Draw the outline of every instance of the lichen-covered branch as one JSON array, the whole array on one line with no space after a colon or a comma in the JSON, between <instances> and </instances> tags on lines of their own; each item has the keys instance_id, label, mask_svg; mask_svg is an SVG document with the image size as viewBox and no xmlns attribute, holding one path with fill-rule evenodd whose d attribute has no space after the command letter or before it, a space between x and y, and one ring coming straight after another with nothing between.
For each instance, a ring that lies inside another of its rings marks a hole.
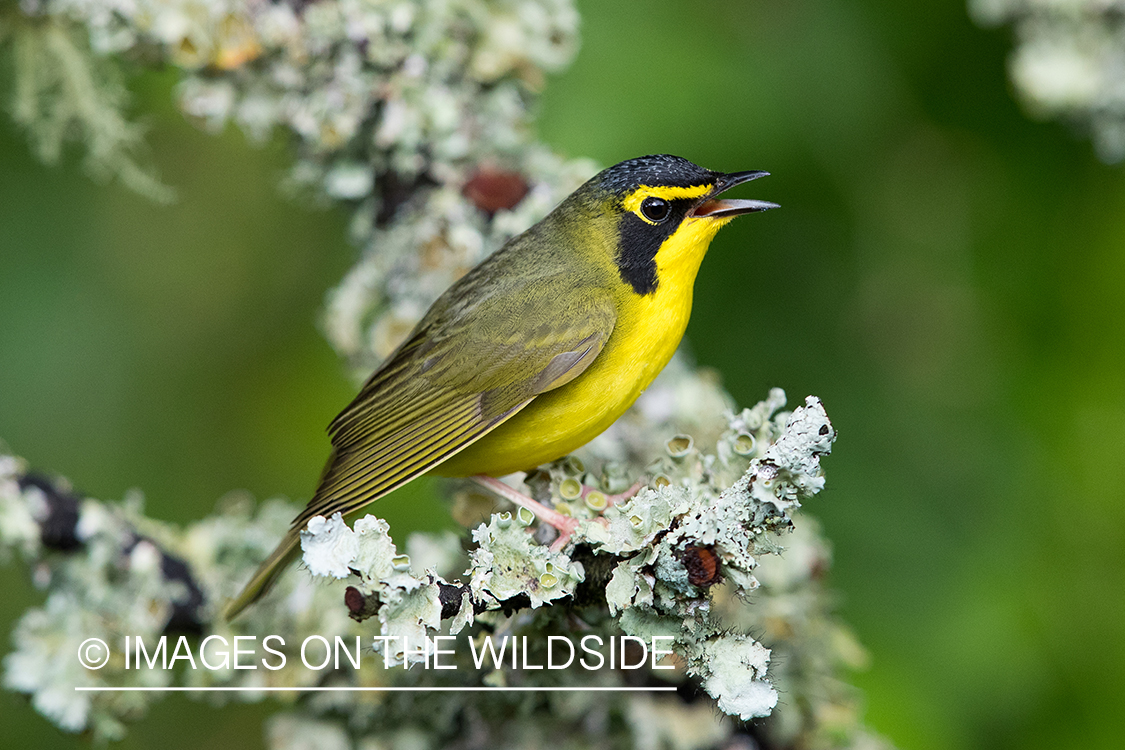
<instances>
[{"instance_id":1,"label":"lichen-covered branch","mask_svg":"<svg viewBox=\"0 0 1125 750\"><path fill-rule=\"evenodd\" d=\"M106 67L104 55L125 56L178 65L184 76L177 90L179 106L190 119L215 132L233 122L255 141L281 129L293 138L297 157L286 182L291 190L307 192L320 199L346 202L354 208L352 235L364 254L330 298L323 321L330 340L362 376L391 351L441 291L505 240L528 227L597 170L589 160L564 161L534 140L529 125L528 107L545 76L568 63L577 46L577 14L569 0L321 0L317 2L250 0L40 0L23 4L30 14L17 28L51 28L70 39L84 26L91 40L80 61L90 70ZM91 109L69 88L45 87L38 82L38 67L16 66L17 93L32 86L39 93L22 121L35 137L55 144L56 113ZM92 115L79 117L91 155L97 151L95 133L105 133L131 143L137 130L120 115L121 96L104 94ZM40 38L31 41L42 56Z\"/></svg>"},{"instance_id":2,"label":"lichen-covered branch","mask_svg":"<svg viewBox=\"0 0 1125 750\"><path fill-rule=\"evenodd\" d=\"M663 405L665 437L651 462L605 460L591 447L528 478L543 500L584 520L568 548L551 553L526 513L496 509L473 532L469 554L455 535L412 535L401 554L384 521L368 515L349 528L339 517L314 519L303 537L304 567L285 574L274 591L232 626L214 618L217 609L283 532L295 508L274 501L254 512L244 497L223 501L216 515L180 531L142 517L139 497L118 506L80 499L54 483L29 478L18 461L7 457L0 466L0 554L22 556L48 594L47 604L26 614L16 632L17 649L5 663L5 686L32 695L36 707L65 728L118 737L156 693L75 693L72 687L188 685L226 687L394 686L600 686L670 685L714 698L684 705L680 698L609 696L579 704L625 722L626 734L586 737L586 745L604 746L649 735L677 739L684 726L706 726L701 738L728 738L742 726L713 714L713 706L739 719L775 714L771 722L754 730L762 741L846 737L845 747L870 739L859 722L855 696L838 682L838 672L861 654L826 606L818 581L828 563L823 540L793 512L824 483L818 461L835 435L817 399L792 413L781 411L785 396L777 391L755 408L714 418L700 433L711 445L672 432L671 424L692 406L673 399ZM348 737L388 740L418 721L417 705L334 694L275 721L331 725ZM659 669L654 658L642 668L535 670L524 668L553 658L551 635L576 645L608 644L624 635L667 652ZM480 714L480 735L502 747L501 737L522 736L505 714L514 694L467 697L443 693L425 700L442 716ZM723 399L716 387L679 365L656 381L652 399L680 392ZM608 489L642 471L650 486L626 501L603 508L597 498L572 496L574 483ZM338 636L355 657L354 663L304 661L311 634L333 644ZM103 640L114 656L98 670L84 668L74 656L89 637ZM757 583L759 564L783 551L796 525L799 554L767 567L766 587ZM582 731L577 716L543 716L534 731ZM426 729L432 740L452 742L457 723ZM769 654L780 649L788 655L776 675ZM249 641L237 668L236 637ZM775 708L778 688L794 699ZM666 726L647 722L653 711L664 715ZM292 740L274 727L277 748ZM645 417L636 407L622 425ZM529 652L510 662L516 643ZM131 642L133 663L127 666L123 652ZM451 671L434 669L439 655ZM354 719L336 725L341 711ZM233 693L243 700L261 693Z\"/></svg>"},{"instance_id":3,"label":"lichen-covered branch","mask_svg":"<svg viewBox=\"0 0 1125 750\"><path fill-rule=\"evenodd\" d=\"M39 158L50 164L58 162L67 144L76 141L84 150L84 166L91 175L101 179L116 178L129 188L159 202L171 201L175 193L161 182L146 161L142 126L128 120L124 113L128 98L119 67L111 61L93 55L82 30L63 18L27 18L12 5L0 9L0 52L7 50L14 85L6 103L13 120L27 132Z\"/></svg>"},{"instance_id":4,"label":"lichen-covered branch","mask_svg":"<svg viewBox=\"0 0 1125 750\"><path fill-rule=\"evenodd\" d=\"M857 699L840 674L862 662L862 652L833 615L822 581L830 553L811 520L794 513L824 485L819 462L835 435L816 398L789 414L779 389L752 409L737 411L715 377L676 358L625 416L581 451L521 478L523 490L581 522L568 547L552 550L553 532L468 485L454 491L453 515L471 534L410 535L401 547L381 519L314 518L304 536L304 565L283 575L272 592L231 625L216 613L284 533L298 508L286 502L224 498L213 515L182 529L145 517L139 496L112 504L78 496L60 480L36 477L12 456L0 456L0 559L21 558L47 599L22 617L2 678L62 728L118 738L160 693L76 691L80 688L177 686L239 688L211 698L258 701L272 688L597 687L606 693L432 693L322 692L298 702L294 692L269 692L290 707L266 728L270 747L339 748L412 744L458 747L736 747L747 734L764 747L874 747L881 743L863 728ZM545 75L566 65L576 47L577 13L567 0L28 0L3 9L0 42L14 52L12 109L46 160L71 139L84 143L91 164L154 196L159 186L135 161L140 132L125 115L120 61L178 67L177 101L188 118L215 132L232 122L258 141L279 130L291 137L296 155L287 186L353 208L352 234L361 256L328 300L323 324L333 346L362 375L395 347L435 297L476 262L537 220L596 169L590 161L565 161L534 140L527 110ZM601 657L599 667L549 668L566 640L577 659ZM648 486L628 501L607 502L639 478ZM680 695L624 693L630 687L676 687Z\"/></svg>"}]
</instances>

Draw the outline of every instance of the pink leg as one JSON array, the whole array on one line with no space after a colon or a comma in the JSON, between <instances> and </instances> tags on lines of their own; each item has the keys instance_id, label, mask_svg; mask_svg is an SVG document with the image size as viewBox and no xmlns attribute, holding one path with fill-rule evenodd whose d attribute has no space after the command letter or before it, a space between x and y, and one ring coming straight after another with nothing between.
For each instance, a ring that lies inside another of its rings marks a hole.
<instances>
[{"instance_id":1,"label":"pink leg","mask_svg":"<svg viewBox=\"0 0 1125 750\"><path fill-rule=\"evenodd\" d=\"M552 545L551 550L561 549L569 539L578 524L578 520L572 517L565 516L510 487L498 479L485 475L473 475L471 479L486 489L530 511L538 518L558 530L560 535Z\"/></svg>"}]
</instances>

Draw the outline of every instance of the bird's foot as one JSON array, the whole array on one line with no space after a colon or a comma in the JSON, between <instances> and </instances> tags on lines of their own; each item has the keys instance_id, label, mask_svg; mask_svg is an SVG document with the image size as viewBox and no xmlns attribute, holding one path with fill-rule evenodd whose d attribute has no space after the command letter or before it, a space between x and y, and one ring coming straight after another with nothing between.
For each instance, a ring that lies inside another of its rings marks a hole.
<instances>
[{"instance_id":1,"label":"bird's foot","mask_svg":"<svg viewBox=\"0 0 1125 750\"><path fill-rule=\"evenodd\" d=\"M578 519L569 516L565 516L516 490L498 479L487 475L475 475L470 478L486 489L532 512L537 518L558 530L559 536L552 545L551 550L556 551L565 545L578 525Z\"/></svg>"},{"instance_id":2,"label":"bird's foot","mask_svg":"<svg viewBox=\"0 0 1125 750\"><path fill-rule=\"evenodd\" d=\"M475 475L470 478L484 488L531 512L543 522L554 528L560 533L550 546L551 552L557 552L566 546L579 523L578 519L570 516L565 516L513 488L496 478L485 475ZM645 486L644 481L639 481L625 491L615 494L607 494L587 485L582 484L581 497L591 508L600 512L618 502L631 498Z\"/></svg>"}]
</instances>

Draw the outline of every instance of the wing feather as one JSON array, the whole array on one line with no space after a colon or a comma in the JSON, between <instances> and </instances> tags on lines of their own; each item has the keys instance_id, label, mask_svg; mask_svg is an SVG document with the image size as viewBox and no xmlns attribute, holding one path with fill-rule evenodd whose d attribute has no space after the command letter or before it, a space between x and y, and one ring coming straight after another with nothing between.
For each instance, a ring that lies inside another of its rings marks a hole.
<instances>
[{"instance_id":1,"label":"wing feather","mask_svg":"<svg viewBox=\"0 0 1125 750\"><path fill-rule=\"evenodd\" d=\"M520 278L507 278L503 294L488 288L488 279L468 279L437 302L404 344L369 378L353 402L331 423L329 430L334 449L314 498L293 523L299 529L314 515L347 514L397 488L475 442L543 393L576 378L596 357L613 331L617 313L610 290L587 284L579 300L575 300L573 274L544 274L541 270Z\"/></svg>"},{"instance_id":2,"label":"wing feather","mask_svg":"<svg viewBox=\"0 0 1125 750\"><path fill-rule=\"evenodd\" d=\"M369 474L373 468L392 467L397 457L404 457L419 446L435 446L444 444L448 437L476 420L476 398L466 398L463 405L444 410L425 413L405 430L394 433L378 443L364 443L344 456L345 460L337 460L331 479L338 485L343 485L357 479L357 474Z\"/></svg>"}]
</instances>

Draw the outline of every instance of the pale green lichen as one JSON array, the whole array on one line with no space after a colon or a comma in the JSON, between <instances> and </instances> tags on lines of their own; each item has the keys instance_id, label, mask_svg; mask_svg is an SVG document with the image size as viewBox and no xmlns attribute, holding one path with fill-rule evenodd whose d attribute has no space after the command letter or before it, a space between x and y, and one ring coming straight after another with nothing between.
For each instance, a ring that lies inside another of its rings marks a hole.
<instances>
[{"instance_id":1,"label":"pale green lichen","mask_svg":"<svg viewBox=\"0 0 1125 750\"><path fill-rule=\"evenodd\" d=\"M579 534L593 544L596 550L612 554L619 554L636 551L648 546L657 534L667 531L674 515L686 510L689 494L684 487L661 487L656 489L645 488L633 497L608 507L602 515L605 523L594 522L583 525Z\"/></svg>"},{"instance_id":2,"label":"pale green lichen","mask_svg":"<svg viewBox=\"0 0 1125 750\"><path fill-rule=\"evenodd\" d=\"M770 660L770 651L746 635L728 635L710 640L705 647L703 661L707 666L700 670L704 688L715 698L719 709L743 720L768 715L777 703L778 693L766 679L766 670Z\"/></svg>"},{"instance_id":3,"label":"pale green lichen","mask_svg":"<svg viewBox=\"0 0 1125 750\"><path fill-rule=\"evenodd\" d=\"M646 638L658 635L673 639L677 651L721 710L743 719L769 715L778 696L766 677L770 651L746 634L730 633L711 615L708 589L722 573L745 595L759 586L752 573L760 555L781 551L773 536L792 527L791 511L824 487L819 458L829 452L835 434L820 402L813 396L792 413L778 411L784 404L784 394L776 389L766 402L727 417L728 428L716 442L729 445L741 435L755 434L754 451L706 453L686 434L673 438L674 463L662 468L670 484L644 490L580 524L571 543L589 546L594 553L620 558L603 590L607 607L626 634ZM455 585L439 578L415 579L395 561L397 553L384 522L367 515L351 531L337 514L330 519L313 518L301 536L305 562L314 575L357 576L363 592L380 596L381 635L406 635L416 644L439 629L440 611L437 584ZM455 633L470 623L470 608L497 609L525 596L531 609L574 593L586 570L566 555L538 543L528 527L534 518L522 507L514 513L497 513L473 531L474 549L467 574L472 598L462 596ZM575 476L591 478L586 462L568 456L546 470L556 504L572 498L563 488L576 483ZM716 567L710 580L695 580L684 559L690 554L711 556ZM744 472L729 488L716 483L736 467ZM424 648L412 658L423 661L429 654ZM404 659L401 649L391 656Z\"/></svg>"},{"instance_id":4,"label":"pale green lichen","mask_svg":"<svg viewBox=\"0 0 1125 750\"><path fill-rule=\"evenodd\" d=\"M75 684L168 684L169 670L126 670L115 660L99 672L75 672L73 633L93 634L115 645L126 634L155 639L193 591L162 573L166 553L184 561L203 596L198 625L220 639L271 632L287 639L282 668L183 670L185 685L253 688L322 685L326 675L301 663L295 645L309 633L343 637L406 636L384 641L391 668L369 655L358 670L333 670L330 680L349 685L392 685L419 679L396 665L423 662L446 613L450 634L536 639L565 623L575 634L671 637L681 663L715 699L686 706L678 698L572 693L547 696L530 722L511 698L413 694L410 705L342 693L318 695L269 723L271 747L370 748L449 745L468 727L491 747L542 746L567 736L586 746L703 748L731 741L736 724L713 713L712 707L741 718L769 713L779 687L789 695L762 732L786 746L873 745L838 674L861 661L820 587L827 547L808 522L787 538L798 504L823 486L818 459L834 436L817 401L788 415L779 390L755 408L736 412L716 376L676 358L623 418L582 450L529 476L526 485L536 498L581 521L572 546L551 552L552 529L537 527L525 510L496 512L472 533L476 547L467 561L457 537L411 537L401 555L384 522L369 516L349 528L339 517L317 520L304 536L306 568L287 571L265 597L233 624L215 615L284 534L297 508L276 500L255 507L244 495L224 497L216 514L182 530L145 518L138 502L112 504L82 499L75 551L47 550L38 535L46 500L35 487L20 490L21 464L0 455L0 557L22 556L49 598L21 621L4 680L62 727L113 738L144 711L152 693L73 695ZM17 76L32 96L23 121L39 144L59 143L62 133L111 144L90 148L91 157L130 165L138 131L121 114L122 96L111 55L139 52L182 69L178 104L191 119L214 131L232 122L259 141L280 128L295 136L298 154L287 185L354 207L352 234L363 255L329 298L323 324L334 347L363 373L393 349L438 294L484 256L540 218L596 169L588 160L563 160L532 139L527 108L545 73L565 65L575 49L577 18L570 0L325 0L305 5L237 0L29 0L6 11L36 28ZM436 685L525 684L536 679L574 686L622 684L618 671L523 674L504 665L483 675L474 669L427 675ZM349 579L379 616L360 624L349 619L340 579ZM494 203L471 195L474 181L513 182L516 192ZM79 74L59 79L58 29ZM714 556L715 581L685 561L701 549ZM640 477L650 485L628 501L608 503ZM682 684L685 673L653 671L650 677ZM54 70L28 65L46 55Z\"/></svg>"},{"instance_id":5,"label":"pale green lichen","mask_svg":"<svg viewBox=\"0 0 1125 750\"><path fill-rule=\"evenodd\" d=\"M123 113L129 99L118 65L92 55L84 32L64 18L27 19L14 9L6 8L0 12L0 50L9 45L13 85L7 107L16 123L27 132L40 159L51 164L57 163L69 143L79 142L85 151L84 165L88 173L100 179L116 178L129 188L160 202L170 201L175 194L156 177L154 169L146 163L142 126L128 120Z\"/></svg>"},{"instance_id":6,"label":"pale green lichen","mask_svg":"<svg viewBox=\"0 0 1125 750\"><path fill-rule=\"evenodd\" d=\"M301 534L300 540L304 561L313 575L345 578L351 575L350 566L355 563L359 550L357 535L344 523L341 513L337 513L327 519L322 516L313 517ZM373 540L365 554L369 561L378 558L383 551L377 540Z\"/></svg>"},{"instance_id":7,"label":"pale green lichen","mask_svg":"<svg viewBox=\"0 0 1125 750\"><path fill-rule=\"evenodd\" d=\"M492 516L488 525L482 525L473 531L473 539L479 547L471 554L470 587L476 597L502 602L523 594L529 598L531 608L537 608L548 602L568 596L573 593L578 583L584 580L584 571L581 565L572 561L563 553L551 552L545 546L535 543L525 526L505 518L506 513Z\"/></svg>"},{"instance_id":8,"label":"pale green lichen","mask_svg":"<svg viewBox=\"0 0 1125 750\"><path fill-rule=\"evenodd\" d=\"M82 602L64 592L56 592L50 596L44 607L31 610L22 617L13 635L15 650L5 659L4 688L32 695L32 703L37 710L65 730L75 732L86 728L90 708L90 694L76 691L74 687L91 687L99 684L98 673L85 668L75 659L59 659L59 653L76 654L86 637L88 633L105 635L92 612L82 606ZM115 729L110 735L119 735L121 730Z\"/></svg>"},{"instance_id":9,"label":"pale green lichen","mask_svg":"<svg viewBox=\"0 0 1125 750\"><path fill-rule=\"evenodd\" d=\"M45 501L40 490L32 488L23 496L16 479L26 471L17 459L10 456L0 455L0 562L6 562L13 551L18 551L24 559L31 560L38 555L40 544L40 525L45 513Z\"/></svg>"},{"instance_id":10,"label":"pale green lichen","mask_svg":"<svg viewBox=\"0 0 1125 750\"><path fill-rule=\"evenodd\" d=\"M644 568L652 564L658 554L658 550L653 549L644 554L640 554L622 561L615 567L610 581L605 590L606 599L610 614L615 615L631 606L642 607L651 607L653 603L653 586L655 582L655 575L642 572Z\"/></svg>"},{"instance_id":11,"label":"pale green lichen","mask_svg":"<svg viewBox=\"0 0 1125 750\"><path fill-rule=\"evenodd\" d=\"M31 694L33 706L69 732L92 728L99 737L118 738L124 733L123 717L141 713L148 700L133 693L110 697L76 692L75 686L96 687L116 678L133 685L166 686L172 673L164 670L124 671L120 650L125 634L148 635L159 633L168 619L175 598L183 591L165 584L160 565L161 555L152 542L138 536L125 518L139 507L114 511L88 500L82 502L74 530L83 544L83 554L65 556L47 551L42 544L30 544L26 536L4 535L4 543L19 547L30 563L36 559L36 583L50 592L45 605L25 612L14 632L15 650L5 658L3 683L6 688ZM17 481L23 470L19 463L5 456L0 467L0 505L6 518L22 516L18 509L22 505L27 516L43 522L49 509L44 491L33 485L21 490ZM93 650L86 655L91 662L100 662L103 655L110 661L101 669L84 667L78 658L81 645ZM115 654L111 659L88 639L97 639Z\"/></svg>"},{"instance_id":12,"label":"pale green lichen","mask_svg":"<svg viewBox=\"0 0 1125 750\"><path fill-rule=\"evenodd\" d=\"M728 735L726 727L716 717L710 707L700 704L686 704L681 701L672 702L655 700L647 696L639 696L629 703L629 722L635 729L635 749L640 750L705 750L722 746Z\"/></svg>"},{"instance_id":13,"label":"pale green lichen","mask_svg":"<svg viewBox=\"0 0 1125 750\"><path fill-rule=\"evenodd\" d=\"M31 543L27 534L1 536L0 555L21 554L34 571L36 584L50 592L44 605L25 612L14 634L14 650L4 660L4 686L31 695L33 706L70 732L87 730L100 739L119 738L125 731L125 721L139 719L159 693L79 693L75 686L163 687L172 683L174 672L160 667L176 652L179 636L164 632L176 607L188 601L187 582L165 574L165 557L171 554L186 563L192 581L203 593L204 601L194 615L205 619L197 625L226 640L228 654L234 637L249 632L280 633L290 645L286 668L276 671L260 668L244 671L219 664L220 648L211 651L216 669L187 669L181 674L185 684L196 686L312 685L320 678L319 672L305 668L291 648L306 633L346 633L352 623L338 606L340 592L324 586L312 587L306 574L283 576L271 594L236 627L208 617L224 599L235 594L242 580L276 543L297 509L277 502L263 504L256 515L243 497L226 498L217 514L182 531L144 517L139 495L115 505L74 497L78 512L72 531L77 547L62 551ZM6 518L31 517L42 523L49 504L44 491L33 484L21 489L22 463L5 455L0 460L0 511ZM78 659L79 645L94 637L106 644L112 656L100 669L84 668ZM125 667L125 637L143 640L156 668ZM157 657L161 635L168 637L162 656Z\"/></svg>"},{"instance_id":14,"label":"pale green lichen","mask_svg":"<svg viewBox=\"0 0 1125 750\"><path fill-rule=\"evenodd\" d=\"M433 652L429 636L440 628L442 609L437 585L428 582L412 590L392 589L380 594L381 606L379 610L380 635L389 636L391 640L380 642L376 649L383 652L391 665L425 662Z\"/></svg>"},{"instance_id":15,"label":"pale green lichen","mask_svg":"<svg viewBox=\"0 0 1125 750\"><path fill-rule=\"evenodd\" d=\"M827 421L815 398L791 414L777 411L782 403L777 392L768 403L729 416L698 433L712 436L709 444L693 437L690 455L672 465L657 461L669 483L607 508L600 523L592 509L568 550L583 547L617 561L606 573L603 605L611 617L591 632L670 638L676 653L721 710L741 719L769 714L777 700L769 650L785 652L784 687L812 691L849 660L835 654L847 644L826 613L823 596L806 595L821 557L806 534L791 565L768 567L772 596L805 597L820 609L805 609L804 621L766 601L749 608L728 597L715 612L709 587L692 584L683 560L683 549L706 540L720 559L719 574L745 592L757 586L752 573L762 555L782 550L773 534L789 529L794 502L820 489L818 455L825 452L834 434L821 432ZM467 564L449 535L408 541L411 556L399 554L385 522L367 515L350 528L339 517L315 519L303 536L306 571L290 570L264 599L235 625L211 622L216 636L269 631L286 636L289 661L281 671L223 669L185 673L187 685L255 686L316 684L323 675L300 664L293 646L307 633L371 636L371 624L349 622L340 591L312 581L307 572L349 578L364 595L377 599L378 635L398 637L373 641L377 658L368 656L348 684L394 684L399 664L421 664L433 654L432 636L485 626L494 638L541 633L554 605L576 595L587 573L568 552L552 552L537 541L531 516L498 512L473 532L477 546ZM142 526L167 549L181 549L211 602L228 595L283 532L293 507L266 503L255 517L244 497L232 495L220 505L221 514L180 532L142 518L138 502L117 507L84 500L79 528L87 547L62 567L86 574L50 579L60 609L98 613L107 641L138 628L155 638L163 619L137 620L133 608L168 613L151 605L164 594L153 544L135 545L127 551L112 541ZM60 685L74 684L73 662L54 646L63 635L54 616L32 615L7 671L39 675L35 680L10 679L9 686L36 695L36 706L65 726L93 728L103 736L118 736L122 719L143 713L149 694L131 694L126 705L93 695L88 703L61 700ZM587 459L570 458L546 469L547 497L554 498L559 482L574 478L621 483L619 471L606 472L592 453ZM136 579L115 600L111 611L98 606L97 571L120 566L123 554ZM325 721L320 709L388 719L393 715L336 694L311 705L301 720ZM95 677L115 685L170 679L171 672L128 671L111 665ZM796 716L784 727L790 738L825 729L824 719L780 709L782 716ZM720 446L754 429L754 455L720 455ZM763 501L752 492L765 467L775 467L773 492ZM457 587L448 631L443 631L441 589ZM504 685L526 678L506 667L492 671L486 683ZM0 498L0 507L37 502L31 489ZM366 737L387 739L407 730L395 721ZM8 460L9 476L0 477L0 487L13 487L20 464ZM607 674L559 674L569 685L584 678L604 681ZM616 697L601 708L629 712L633 701ZM473 670L449 673L457 684L473 684ZM778 633L787 637L759 643L747 633ZM852 713L849 736L866 738ZM665 440L649 434L645 439L663 453ZM668 377L697 379L690 370L678 369ZM464 571L468 585L441 577ZM428 547L435 564L419 565ZM730 487L721 478L742 471ZM806 666L801 655L821 653ZM831 705L852 705L837 695ZM649 728L629 725L641 735ZM745 613L758 609L763 620Z\"/></svg>"},{"instance_id":16,"label":"pale green lichen","mask_svg":"<svg viewBox=\"0 0 1125 750\"><path fill-rule=\"evenodd\" d=\"M190 118L217 133L232 121L258 142L280 128L296 135L299 156L286 182L290 189L351 203L355 211L352 235L365 254L330 297L323 323L333 345L364 372L393 349L442 290L507 239L530 226L597 169L587 160L564 161L532 140L528 106L546 74L567 65L577 46L578 17L571 0L326 0L301 6L240 0L30 0L9 14L18 20L17 116L50 155L56 153L64 131L81 126L92 163L109 163L129 185L155 196L159 187L127 158L139 144L139 130L120 113L125 93L106 55L141 51L180 68L184 76L177 89L179 106ZM466 191L475 176L500 172L524 185L527 192L476 202ZM37 36L27 29L49 30Z\"/></svg>"},{"instance_id":17,"label":"pale green lichen","mask_svg":"<svg viewBox=\"0 0 1125 750\"><path fill-rule=\"evenodd\" d=\"M337 513L328 519L320 516L313 517L301 533L302 558L313 576L330 576L338 579L356 575L358 588L363 594L378 597L380 634L388 639L378 641L377 648L383 651L390 665L425 662L432 651L427 638L440 628L441 612L437 586L430 577L419 578L411 574L408 557L398 554L386 521L367 515L357 520L353 530L344 523L341 514Z\"/></svg>"},{"instance_id":18,"label":"pale green lichen","mask_svg":"<svg viewBox=\"0 0 1125 750\"><path fill-rule=\"evenodd\" d=\"M722 562L722 572L745 594L758 586L752 574L758 555L778 550L772 532L790 527L789 513L799 507L799 500L817 493L824 485L818 458L829 452L835 434L819 401L813 397L792 413L772 414L784 404L784 395L775 389L769 400L728 419L730 429L719 439L719 445L755 428L761 436L777 433L777 440L756 442L762 454L749 460L742 477L720 493L711 480L735 461L733 452L723 460L688 447L695 441L675 437L676 463L662 467L673 482L680 476L703 478L690 489L678 484L645 491L605 515L617 518L605 525L590 523L579 529L598 551L624 553L660 539L641 553L616 565L605 592L611 615L620 611L622 628L631 635L650 636L657 632L673 635L679 652L721 709L743 719L770 714L778 695L765 679L769 651L745 635L730 635L708 614L710 605L701 584L693 584L683 558L688 551L702 548Z\"/></svg>"},{"instance_id":19,"label":"pale green lichen","mask_svg":"<svg viewBox=\"0 0 1125 750\"><path fill-rule=\"evenodd\" d=\"M340 578L355 576L359 592L379 598L380 635L393 637L389 664L402 664L404 644L416 644L420 650L406 653L406 659L419 662L427 660L426 639L440 629L441 613L437 582L447 583L433 571L420 578L411 573L409 557L398 555L385 521L368 515L357 520L353 532L338 513L327 519L316 515L300 534L304 561L312 575ZM523 594L533 609L572 594L584 577L583 567L566 556L535 543L527 527L533 518L518 511L515 518L509 513L494 514L489 523L474 530L473 537L478 546L471 555L468 576L472 597L463 599L453 629L454 634L473 621L473 599L494 608Z\"/></svg>"}]
</instances>

